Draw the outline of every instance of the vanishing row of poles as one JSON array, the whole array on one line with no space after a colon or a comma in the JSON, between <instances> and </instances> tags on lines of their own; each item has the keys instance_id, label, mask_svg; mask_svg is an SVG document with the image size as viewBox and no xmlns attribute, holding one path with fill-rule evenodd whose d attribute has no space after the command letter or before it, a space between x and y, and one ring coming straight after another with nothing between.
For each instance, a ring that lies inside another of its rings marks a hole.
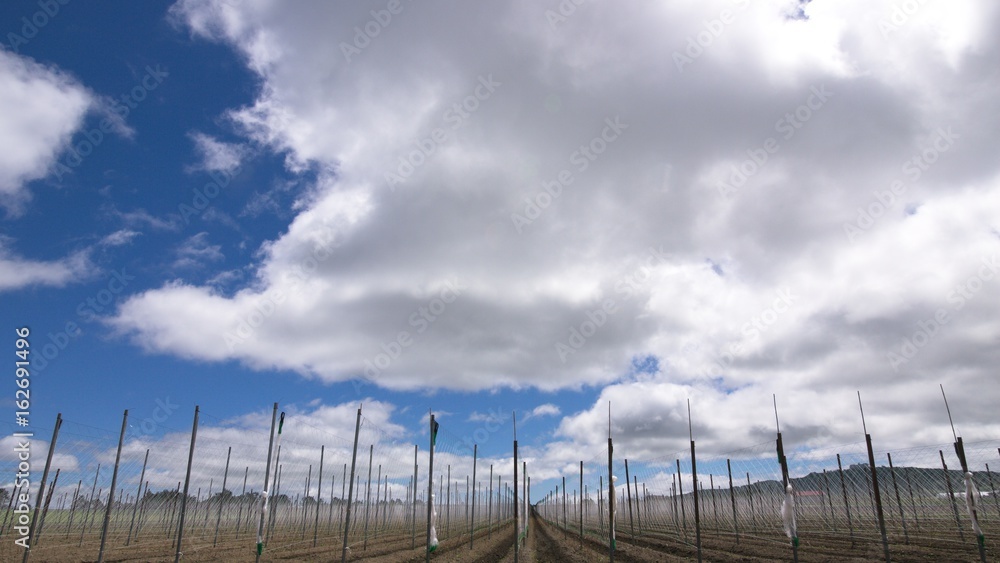
<instances>
[{"instance_id":1,"label":"vanishing row of poles","mask_svg":"<svg viewBox=\"0 0 1000 563\"><path fill-rule=\"evenodd\" d=\"M237 523L237 537L241 528L248 532L251 521L257 520L256 554L258 562L268 540L274 532L279 510L289 511L288 502L273 502L272 497L280 501L280 483L281 469L280 458L284 413L278 418L278 406L276 402L273 409L264 482L265 486L257 502L247 501L247 520L243 520L243 504L238 502ZM527 466L523 461L519 463L515 419L514 422L513 461L513 487L502 487L498 479L496 490L497 523L506 518L513 518L515 525L514 557L518 561L520 545L528 532L530 481L526 474ZM607 533L609 561L614 561L616 546L615 530L616 494L616 477L613 470L613 447L609 402L609 426L607 456L608 468L606 475L611 476L605 485L604 475L599 478L598 502L599 519L603 534ZM197 436L199 409L196 405L183 491L179 496L180 507L175 510L160 511L160 524L168 531L176 530L173 543L176 563L181 558L184 535L192 467ZM776 446L777 460L782 472L782 485L785 495L780 512L785 530L790 542L793 558L797 562L799 543L796 524L795 492L790 481L777 414L777 406L775 398ZM57 417L42 479L39 486L28 536L32 544L24 550L23 563L28 562L31 545L36 545L43 529L45 518L59 474L58 469L47 497L45 491L62 419L60 413ZM338 527L343 531L342 561L346 561L349 550L349 537L353 512L356 502L354 491L357 482L360 492L360 475L355 477L362 410L358 408L349 479L346 463L342 475L342 489L348 487L346 504L341 504ZM429 459L426 499L426 543L428 560L438 544L436 526L438 519L434 490L434 456L438 425L431 412ZM865 425L862 406L862 421L865 432L869 460L870 486L886 562L891 561L885 518L871 438ZM956 433L954 446L965 476L968 508L981 559L985 563L984 536L978 524L975 496L968 491L976 489L968 466L962 439ZM108 497L104 512L98 561L103 561L109 525L114 507L123 505L120 500L116 503L114 495L128 415L125 410ZM691 427L689 402L688 407L694 527L698 561L702 560L701 537L701 505L699 498L700 487L698 479L695 443ZM410 514L401 517L404 523L408 520L411 538L411 548L415 548L418 518L417 509L419 494L416 488L419 476L418 447L414 445L414 472L406 493ZM150 520L157 515L155 510L147 512L137 492L131 515L126 546L132 541L134 531L137 538L144 525L153 526ZM471 502L472 521L469 526L469 548L474 546L476 502L482 495L476 491L478 446L473 447L473 474L470 482L471 490L467 495ZM373 533L378 534L379 488L383 488L383 529L388 518L389 506L388 477L382 486L381 465L375 491L376 503ZM638 510L633 515L632 496L633 486L638 508L639 491L637 477L629 483L628 464L626 459L626 500L630 523L641 518ZM308 508L304 500L309 490L312 470L310 465L302 506L292 505L292 511L299 511L300 517L294 523L304 539L308 522ZM365 494L364 545L367 549L368 529L371 522L369 511L371 504L371 477L373 446L370 446L368 486ZM489 534L492 534L493 514L493 469L491 465L487 503ZM580 534L582 542L585 504L582 499L590 497L583 484L583 461L580 465L580 490L585 492L579 504ZM93 495L93 490L82 527L80 544L88 527L92 529L96 519L96 509L91 510ZM736 502L732 479L732 471L729 467L730 492L734 529L738 542L739 533ZM325 445L320 449L320 464L317 479L317 500L321 497ZM321 512L318 501L313 515L313 547L317 542ZM961 524L951 483L944 464L946 478L955 517L961 531ZM449 466L446 526L450 529L451 481ZM327 521L328 532L332 531L333 499L333 483L331 483L331 500ZM218 527L222 517L223 503L218 503L214 544L218 538ZM567 526L565 479L563 480L563 524ZM853 528L845 487L844 500L853 541ZM546 495L543 505L548 504L559 495L557 490ZM902 507L893 471L892 478L901 517ZM139 485L140 491L143 483L149 451L147 450ZM222 487L225 492L228 476L230 447ZM682 484L678 478L676 483L682 499L684 495ZM682 520L685 524L684 503L680 503ZM198 519L199 506L189 515ZM119 523L124 515L120 510L116 515ZM72 509L66 535L72 526ZM680 477L680 461L677 460L677 477ZM294 516L283 520L285 528ZM841 484L844 488L843 471L841 466ZM716 500L712 483L713 505ZM244 495L246 482L247 468L244 478ZM602 498L607 485L607 498ZM210 514L206 508L206 524ZM439 483L439 496L443 484ZM174 526L174 513L178 523ZM94 487L98 482L95 474ZM122 499L120 490L117 498ZM393 507L394 518L397 511ZM603 525L607 521L606 532ZM944 465L943 451L941 458Z\"/></svg>"},{"instance_id":2,"label":"vanishing row of poles","mask_svg":"<svg viewBox=\"0 0 1000 563\"><path fill-rule=\"evenodd\" d=\"M641 535L643 513L649 524L660 515L651 506L649 493L643 483L641 498L638 476L629 476L629 460L625 460L625 497L616 501L612 458L613 446L610 434L610 408L609 404L608 472L599 476L596 505L598 534L609 546L609 561L614 561L616 546L616 510L627 510L631 537L635 537L636 524ZM798 561L799 542L796 513L796 492L792 486L779 423L775 397L776 453L782 476L782 502L780 508L771 512L780 519L791 548L793 561ZM966 487L964 498L981 563L985 563L985 537L979 524L978 503L980 496L969 467L962 437L958 436L952 423L955 452L959 460ZM886 521L871 435L867 431L859 395L859 403L868 456L868 487L874 518L877 522L885 561L891 563L891 553L886 526ZM688 405L693 512L697 561L702 561L701 532L705 490L698 478L695 442L691 430L689 401ZM546 520L562 526L564 533L570 529L566 480L564 475L561 490L558 486L545 494L539 505L540 515ZM756 514L750 474L746 473L747 484L739 504L745 509L738 511L737 491L734 486L731 459L726 459L733 531L737 545L740 537L738 512L744 512L744 524L747 504L753 529L757 529ZM680 459L677 459L668 503L677 531L688 533ZM579 503L575 489L572 502L581 545L585 535L585 521L592 522L590 508L593 503L588 488L584 483L584 464L581 460L579 472ZM942 467L943 482L960 539L965 539L955 491L943 451L939 451ZM891 454L887 455L892 486L906 545L909 541L904 507ZM843 502L852 546L854 542L854 526L841 457L836 454ZM718 531L718 491L710 474L710 491L715 524ZM831 522L836 522L827 474L825 468L823 474ZM906 480L914 522L919 523L911 481L908 476ZM997 512L1000 516L1000 503L988 464L987 475ZM610 475L606 497L602 494L606 475ZM761 516L765 518L764 507L761 502ZM951 412L944 397L950 421ZM633 511L633 490L635 501Z\"/></svg>"},{"instance_id":3,"label":"vanishing row of poles","mask_svg":"<svg viewBox=\"0 0 1000 563\"><path fill-rule=\"evenodd\" d=\"M111 529L128 530L124 543L127 547L141 535L169 537L176 561L180 561L185 532L194 520L202 523L202 530L209 530L214 516L213 548L218 543L220 529L234 531L236 541L243 534L252 534L255 520L257 560L275 531L297 532L302 541L311 530L313 547L317 545L322 519L328 536L333 533L335 510L338 533L343 532L342 560L347 560L350 535L363 526L363 548L367 549L370 528L373 539L391 528L397 535L402 528L410 532L411 548L416 546L418 524L423 525L417 513L417 505L427 501L415 485L419 479L418 446L414 446L413 474L407 484L405 501L392 499L388 473L383 478L381 463L378 470L372 503L372 477L374 446L370 446L368 476L363 500L355 497L355 486L360 493L362 476L356 471L362 408L358 409L354 443L349 472L346 462L341 473L341 498L334 501L336 474L330 479L329 506L321 506L325 446L321 446L315 499L309 496L313 468L309 466L301 504L282 495L281 439L285 414L279 416L275 402L269 440L264 491L247 493L248 465L244 471L242 492L239 497L217 497L213 502L211 481L207 502L201 502L201 488L195 498L189 495L200 409L196 405L185 478L174 491L164 491L151 495L146 474L150 450L146 450L135 498L116 487L129 412L124 413L111 483L107 493L96 489L102 466L97 467L89 496L81 493L82 479L77 484L67 519L45 526L61 470L57 469L50 484L48 478L62 423L61 412L57 417L28 535L30 541L21 561L27 563L33 547L37 548L44 532L66 538L78 531L81 548L86 536L93 533L104 501L98 561L103 561ZM478 446L474 446L473 475L466 478L465 513L461 528L467 528L470 549L477 529L483 529L482 514L485 508L487 536L515 516L516 486L506 482L490 466L487 492L483 490L476 474ZM449 464L446 491L444 478L439 481L439 494L447 493L443 522L448 536L451 530L452 489L451 468ZM0 527L0 536L15 525L10 506L19 493L15 489ZM228 447L221 491L227 492L232 447ZM364 504L363 523L351 525L360 504ZM426 498L432 498L434 480L430 479ZM66 496L64 492L59 510L65 514ZM455 495L460 499L456 485Z\"/></svg>"}]
</instances>

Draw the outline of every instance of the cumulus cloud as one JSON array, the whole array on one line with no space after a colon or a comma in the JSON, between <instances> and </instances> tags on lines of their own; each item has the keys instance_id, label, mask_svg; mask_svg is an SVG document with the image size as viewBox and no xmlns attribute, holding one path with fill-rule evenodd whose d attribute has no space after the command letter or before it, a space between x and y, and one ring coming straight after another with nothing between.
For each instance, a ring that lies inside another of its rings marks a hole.
<instances>
[{"instance_id":1,"label":"cumulus cloud","mask_svg":"<svg viewBox=\"0 0 1000 563\"><path fill-rule=\"evenodd\" d=\"M524 420L541 416L557 416L561 414L561 411L559 407L551 403L547 403L538 406L531 410L524 418Z\"/></svg>"},{"instance_id":2,"label":"cumulus cloud","mask_svg":"<svg viewBox=\"0 0 1000 563\"><path fill-rule=\"evenodd\" d=\"M39 64L30 58L0 49L0 105L6 108L16 108L16 111L5 111L0 118L0 192L3 196L2 204L9 214L18 215L31 196L26 186L29 182L47 177L61 152L67 147L74 132L82 125L85 115L95 102L93 95L75 79L60 70Z\"/></svg>"},{"instance_id":3,"label":"cumulus cloud","mask_svg":"<svg viewBox=\"0 0 1000 563\"><path fill-rule=\"evenodd\" d=\"M996 77L998 8L986 1L963 11L927 4L904 22L893 23L891 2L707 2L679 5L582 4L566 21L550 18L544 5L517 1L488 5L406 5L377 36L359 46L354 35L373 17L364 6L180 1L172 16L197 37L230 45L262 79L257 100L226 115L249 140L284 156L289 171L316 173L315 186L298 200L288 230L259 249L255 279L229 296L207 287L174 283L133 297L122 305L113 324L149 350L212 361L236 360L256 368L282 368L330 382L353 378L395 389L529 387L551 390L599 385L645 405L622 432L637 436L663 431L682 394L703 397L714 413L742 412L774 391L798 405L829 395L851 399L858 388L895 412L944 380L976 414L988 412L989 396L974 391L989 383L1000 340L1000 289L992 266L999 240L1000 174L995 156L997 121ZM589 423L585 412L565 420L559 431L575 441ZM705 30L725 9L735 14L717 37ZM728 443L727 423L714 424L702 433ZM655 369L633 371L636 358L656 358ZM802 437L826 435L802 421ZM732 434L752 438L754 424Z\"/></svg>"},{"instance_id":4,"label":"cumulus cloud","mask_svg":"<svg viewBox=\"0 0 1000 563\"><path fill-rule=\"evenodd\" d=\"M60 287L89 278L96 270L88 255L88 250L80 251L63 258L54 260L33 260L17 255L8 248L11 241L4 237L0 237L0 291L9 291L32 286L45 286Z\"/></svg>"}]
</instances>

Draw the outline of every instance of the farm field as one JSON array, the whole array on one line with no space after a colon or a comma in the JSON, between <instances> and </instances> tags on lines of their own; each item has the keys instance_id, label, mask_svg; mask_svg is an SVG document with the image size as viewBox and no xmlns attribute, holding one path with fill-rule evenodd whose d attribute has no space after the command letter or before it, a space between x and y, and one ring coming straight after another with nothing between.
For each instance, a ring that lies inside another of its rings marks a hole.
<instances>
[{"instance_id":1,"label":"farm field","mask_svg":"<svg viewBox=\"0 0 1000 563\"><path fill-rule=\"evenodd\" d=\"M613 527L617 561L696 560L699 552L709 561L766 561L793 557L782 509L788 498L781 481L785 470L792 489L799 561L882 561L887 546L894 561L973 561L980 558L965 496L966 476L976 489L977 521L983 531L983 553L989 559L999 552L993 531L1000 527L1000 500L990 462L1000 457L1000 441L961 443L969 474L959 471L954 443L868 454L862 443L827 450L797 449L785 453L787 468L780 467L773 440L722 455L693 459L691 450L647 460L620 458L605 451L567 467L551 490L531 489L532 461L518 458L516 440L509 459L493 458L484 468L477 456L463 456L465 444L448 432L434 433L434 481L426 480L432 452L392 440L358 409L354 440L329 435L276 414L272 435L237 438L225 432L161 443L157 452L137 440L57 421L63 441L56 440L51 476L33 533L32 561L171 561L179 554L184 561L225 561L254 559L260 533L263 561L329 561L341 559L346 544L348 560L423 561L427 543L428 493L431 489L434 532L440 543L431 558L446 561L513 561L516 512L522 529L519 546L524 561L589 561L609 558ZM12 542L23 517L8 492L0 523L0 561L16 560L24 551ZM119 442L125 452L110 466L101 463ZM75 460L76 466L62 468L59 459ZM269 490L265 507L258 487ZM317 452L308 444L327 441ZM869 458L877 460L873 480ZM113 483L118 487L112 500L108 493ZM190 436L197 436L197 418Z\"/></svg>"}]
</instances>

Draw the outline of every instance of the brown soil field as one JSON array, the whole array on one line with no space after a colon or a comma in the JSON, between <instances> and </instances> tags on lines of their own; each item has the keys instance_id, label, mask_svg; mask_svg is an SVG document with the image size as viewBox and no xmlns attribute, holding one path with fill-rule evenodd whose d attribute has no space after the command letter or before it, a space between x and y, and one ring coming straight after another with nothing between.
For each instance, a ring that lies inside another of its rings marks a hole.
<instances>
[{"instance_id":1,"label":"brown soil field","mask_svg":"<svg viewBox=\"0 0 1000 563\"><path fill-rule=\"evenodd\" d=\"M546 522L532 515L528 534L519 550L519 561L590 563L609 560L609 547L590 533L581 540L579 533ZM783 536L741 535L738 542L732 533L705 531L701 539L703 560L713 562L764 562L793 560L791 547ZM697 554L693 529L684 534L646 531L634 538L625 530L618 529L615 560L625 562L697 561ZM501 530L477 530L471 550L467 534L443 540L431 556L432 560L453 563L492 563L514 561L513 527L509 522ZM809 534L802 537L797 559L804 563L851 562L884 561L881 542L871 537L851 539L842 535ZM899 538L891 538L892 561L921 563L942 562L977 562L979 558L973 538L963 543L928 537L911 537L908 546ZM385 534L367 543L351 545L348 560L387 563L414 563L425 560L424 535L418 532L415 543L410 533ZM265 548L261 561L314 562L341 561L341 538L326 535L313 549L311 537L303 540L299 534L289 533L272 537L271 548ZM209 541L199 537L184 554L181 561L254 561L253 538L222 541L214 549ZM62 539L53 537L34 551L30 560L34 562L89 562L97 560L97 543L89 536L81 550L78 538ZM110 562L168 562L174 560L171 539L153 540L145 539L138 544L126 548L117 541L106 549L104 560ZM14 538L7 536L0 545L0 562L20 561L23 550L12 543ZM997 543L987 538L987 561L997 561L1000 554Z\"/></svg>"}]
</instances>

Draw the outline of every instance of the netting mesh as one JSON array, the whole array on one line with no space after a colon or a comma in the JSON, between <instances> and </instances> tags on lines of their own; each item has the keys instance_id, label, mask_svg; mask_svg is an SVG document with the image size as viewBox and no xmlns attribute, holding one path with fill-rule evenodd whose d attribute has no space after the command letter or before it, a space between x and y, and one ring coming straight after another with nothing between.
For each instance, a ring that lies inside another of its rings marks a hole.
<instances>
[{"instance_id":1,"label":"netting mesh","mask_svg":"<svg viewBox=\"0 0 1000 563\"><path fill-rule=\"evenodd\" d=\"M159 425L164 434L153 437L129 425L126 429L116 478L114 472L120 430L100 429L70 420L62 421L46 491L47 508L37 522L32 544L33 557L75 552L89 558L97 554L106 517L108 521L105 543L109 549L138 548L161 555L174 553L180 534L183 552L189 556L207 550L215 557L243 557L254 554L259 534L268 553L275 557L340 556L345 540L349 551L374 555L425 545L428 481L428 451L402 441L400 428L380 428L378 423L361 415L356 460L352 461L354 427L347 430L351 437L335 435L300 418L288 415L274 443L268 482L267 473L270 426L248 425L245 420L228 420L200 410L188 480L187 470L193 430ZM490 469L499 460L478 460L474 469L471 441L440 431L436 446L434 479L438 534L442 541L492 533L511 518L510 476ZM14 506L7 488L0 534L9 534L14 524ZM48 442L32 441L35 452L47 450ZM116 481L111 510L107 510L113 477ZM37 484L30 491L34 505ZM52 431L40 427L35 434Z\"/></svg>"},{"instance_id":2,"label":"netting mesh","mask_svg":"<svg viewBox=\"0 0 1000 563\"><path fill-rule=\"evenodd\" d=\"M794 492L794 511L799 545L822 544L825 549L869 548L881 555L882 540L877 508L881 502L887 542L892 545L921 546L947 553L975 551L975 539L966 505L964 476L953 444L908 448L891 452L873 448L876 481L873 482L866 441L821 449L785 449L790 481ZM786 497L774 439L720 456L695 454L694 468L690 449L654 459L627 459L615 458L611 465L615 480L615 538L668 538L672 545L694 546L698 532L708 545L789 546L782 516L782 504ZM583 463L583 495L579 495L579 469L567 471L567 496L549 490L539 504L539 514L548 521L607 545L611 544L607 454L606 450ZM1000 462L1000 440L963 444L969 468L978 491L978 519L987 537L1000 521L1000 500L995 493L1000 480L990 468L990 462Z\"/></svg>"},{"instance_id":3,"label":"netting mesh","mask_svg":"<svg viewBox=\"0 0 1000 563\"><path fill-rule=\"evenodd\" d=\"M334 435L309 417L288 416L275 439L269 467L270 416L226 419L201 410L188 479L193 429L161 425L158 437L127 426L115 475L120 429L101 429L68 419L62 423L33 544L34 555L74 552L91 559L99 549L103 529L108 550L136 548L160 555L174 553L180 540L183 553L236 559L254 554L259 536L268 553L281 558L340 556L345 541L349 551L369 556L425 546L429 491L433 492L435 529L441 542L470 542L510 524L514 514L513 456L481 459L476 443L490 440L489 430L459 437L442 424L437 434L433 473L428 475L428 449L411 443L412 436L399 427L360 416L355 460L353 428L339 427L345 435ZM674 546L715 545L780 548L790 545L781 519L785 493L774 439L720 455L706 455L686 449L650 459L628 459L613 449L603 448L578 462L564 465L551 490L530 489L534 460L521 451L517 496L523 525L528 493L541 517L564 530L607 547L622 541L668 541ZM830 554L858 548L878 554L882 540L878 509L881 505L887 543L895 548L914 546L960 557L974 549L976 540L965 500L965 476L954 444L933 445L888 451L873 447L875 481L865 440L826 448L785 447L801 549L822 545ZM1000 440L964 443L964 450L972 481L978 490L978 517L989 549L996 549L990 534L1000 525L1000 479L989 466L1000 462ZM0 534L11 534L18 509L8 488ZM34 452L47 451L48 442L32 440ZM34 480L30 505L34 507L38 479ZM53 431L39 427L36 437Z\"/></svg>"}]
</instances>

